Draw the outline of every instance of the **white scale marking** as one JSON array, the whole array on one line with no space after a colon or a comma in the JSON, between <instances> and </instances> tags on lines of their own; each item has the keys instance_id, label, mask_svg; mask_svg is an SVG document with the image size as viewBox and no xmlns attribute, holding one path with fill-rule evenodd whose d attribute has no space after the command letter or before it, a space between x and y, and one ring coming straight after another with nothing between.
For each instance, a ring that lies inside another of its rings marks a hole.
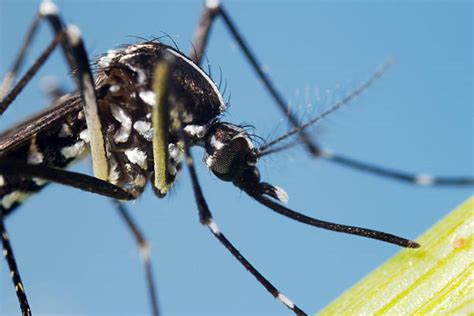
<instances>
[{"instance_id":1,"label":"white scale marking","mask_svg":"<svg viewBox=\"0 0 474 316\"><path fill-rule=\"evenodd\" d=\"M71 158L75 158L81 154L82 154L85 148L85 144L84 141L81 140L70 146L65 147L61 149L61 153L64 157L68 159Z\"/></svg>"},{"instance_id":2,"label":"white scale marking","mask_svg":"<svg viewBox=\"0 0 474 316\"><path fill-rule=\"evenodd\" d=\"M28 163L31 164L35 165L40 164L42 163L44 159L44 155L39 151L38 147L35 142L31 142L29 150L27 160Z\"/></svg>"},{"instance_id":3,"label":"white scale marking","mask_svg":"<svg viewBox=\"0 0 474 316\"><path fill-rule=\"evenodd\" d=\"M133 128L148 141L151 141L152 139L153 133L153 129L150 122L142 121L137 121L133 124Z\"/></svg>"},{"instance_id":4,"label":"white scale marking","mask_svg":"<svg viewBox=\"0 0 474 316\"><path fill-rule=\"evenodd\" d=\"M205 4L207 8L212 9L217 9L220 5L220 1L218 0L206 0Z\"/></svg>"},{"instance_id":5,"label":"white scale marking","mask_svg":"<svg viewBox=\"0 0 474 316\"><path fill-rule=\"evenodd\" d=\"M205 162L205 164L209 167L207 168L211 168L214 162L214 157L210 155L206 155L205 160L204 158Z\"/></svg>"},{"instance_id":6,"label":"white scale marking","mask_svg":"<svg viewBox=\"0 0 474 316\"><path fill-rule=\"evenodd\" d=\"M422 186L427 186L432 185L436 182L435 181L434 177L428 174L419 174L415 176L415 183Z\"/></svg>"},{"instance_id":7,"label":"white scale marking","mask_svg":"<svg viewBox=\"0 0 474 316\"><path fill-rule=\"evenodd\" d=\"M277 298L284 304L292 309L295 307L295 304L287 297L281 293L278 293L278 294Z\"/></svg>"},{"instance_id":8,"label":"white scale marking","mask_svg":"<svg viewBox=\"0 0 474 316\"><path fill-rule=\"evenodd\" d=\"M66 32L67 35L71 44L74 46L78 45L80 41L81 37L81 33L79 28L75 25L72 24L67 27Z\"/></svg>"},{"instance_id":9,"label":"white scale marking","mask_svg":"<svg viewBox=\"0 0 474 316\"><path fill-rule=\"evenodd\" d=\"M139 97L147 104L151 106L155 106L156 104L156 94L152 91L142 91L140 92L139 93Z\"/></svg>"},{"instance_id":10,"label":"white scale marking","mask_svg":"<svg viewBox=\"0 0 474 316\"><path fill-rule=\"evenodd\" d=\"M26 199L26 198L29 194L25 192L19 191L15 191L13 192L8 194L4 196L1 200L1 204L5 209L9 209L15 202L21 203L22 201Z\"/></svg>"},{"instance_id":11,"label":"white scale marking","mask_svg":"<svg viewBox=\"0 0 474 316\"><path fill-rule=\"evenodd\" d=\"M143 187L146 183L146 178L142 175L138 175L134 180L134 182L135 186L139 187Z\"/></svg>"},{"instance_id":12,"label":"white scale marking","mask_svg":"<svg viewBox=\"0 0 474 316\"><path fill-rule=\"evenodd\" d=\"M109 67L112 60L116 57L117 53L117 51L115 50L108 50L106 55L100 58L98 62L98 65L103 68ZM115 92L117 91L112 91L112 87L116 87L117 86L112 86L109 88L111 92Z\"/></svg>"},{"instance_id":13,"label":"white scale marking","mask_svg":"<svg viewBox=\"0 0 474 316\"><path fill-rule=\"evenodd\" d=\"M221 143L223 142L217 140L214 134L211 138L211 145L215 150L219 150L223 148L224 147L224 143Z\"/></svg>"},{"instance_id":14,"label":"white scale marking","mask_svg":"<svg viewBox=\"0 0 474 316\"><path fill-rule=\"evenodd\" d=\"M59 11L57 7L52 1L46 0L42 2L40 6L39 11L42 16L53 15L57 15Z\"/></svg>"},{"instance_id":15,"label":"white scale marking","mask_svg":"<svg viewBox=\"0 0 474 316\"><path fill-rule=\"evenodd\" d=\"M115 162L111 165L109 173L109 178L108 176L109 182L111 182L113 184L117 184L118 180L120 177L120 172L118 169L118 164Z\"/></svg>"},{"instance_id":16,"label":"white scale marking","mask_svg":"<svg viewBox=\"0 0 474 316\"><path fill-rule=\"evenodd\" d=\"M279 201L283 202L281 203L287 204L289 199L289 197L286 191L280 187L276 186L274 186L275 192L275 194Z\"/></svg>"},{"instance_id":17,"label":"white scale marking","mask_svg":"<svg viewBox=\"0 0 474 316\"><path fill-rule=\"evenodd\" d=\"M31 179L34 181L36 185L41 186L42 186L48 182L48 181L41 178L39 178L35 177Z\"/></svg>"},{"instance_id":18,"label":"white scale marking","mask_svg":"<svg viewBox=\"0 0 474 316\"><path fill-rule=\"evenodd\" d=\"M72 136L73 134L70 127L67 123L63 123L60 131L58 135L60 138L64 138Z\"/></svg>"},{"instance_id":19,"label":"white scale marking","mask_svg":"<svg viewBox=\"0 0 474 316\"><path fill-rule=\"evenodd\" d=\"M146 170L147 169L147 165L146 161L147 157L146 153L142 151L137 148L132 148L134 149L128 149L124 152L128 159L131 163L139 165L142 169Z\"/></svg>"},{"instance_id":20,"label":"white scale marking","mask_svg":"<svg viewBox=\"0 0 474 316\"><path fill-rule=\"evenodd\" d=\"M88 143L90 142L90 136L89 131L90 130L86 129L82 131L81 131L79 135L79 138L85 142Z\"/></svg>"},{"instance_id":21,"label":"white scale marking","mask_svg":"<svg viewBox=\"0 0 474 316\"><path fill-rule=\"evenodd\" d=\"M142 69L132 66L128 64L126 65L133 71L137 73L138 77L138 84L140 85L144 85L146 82L146 78L147 78L145 73ZM121 60L122 62L122 59Z\"/></svg>"},{"instance_id":22,"label":"white scale marking","mask_svg":"<svg viewBox=\"0 0 474 316\"><path fill-rule=\"evenodd\" d=\"M180 153L181 153L178 147L174 143L170 143L168 146L168 151L171 159L175 160L176 162L180 157Z\"/></svg>"},{"instance_id":23,"label":"white scale marking","mask_svg":"<svg viewBox=\"0 0 474 316\"><path fill-rule=\"evenodd\" d=\"M143 48L147 48L151 49L155 47L156 46L152 44L148 44L140 43L142 44L131 45L127 47L124 51L125 54L130 54L134 53L138 50Z\"/></svg>"},{"instance_id":24,"label":"white scale marking","mask_svg":"<svg viewBox=\"0 0 474 316\"><path fill-rule=\"evenodd\" d=\"M109 90L110 92L115 93L119 91L120 90L120 86L118 85L113 85L111 86L110 86Z\"/></svg>"},{"instance_id":25,"label":"white scale marking","mask_svg":"<svg viewBox=\"0 0 474 316\"><path fill-rule=\"evenodd\" d=\"M217 235L221 234L220 230L215 222L211 219L209 223L207 225L212 232L216 235Z\"/></svg>"},{"instance_id":26,"label":"white scale marking","mask_svg":"<svg viewBox=\"0 0 474 316\"><path fill-rule=\"evenodd\" d=\"M188 125L184 127L184 131L190 136L199 138L203 138L205 136L207 131L207 127L204 125L203 126L199 125Z\"/></svg>"},{"instance_id":27,"label":"white scale marking","mask_svg":"<svg viewBox=\"0 0 474 316\"><path fill-rule=\"evenodd\" d=\"M115 104L111 104L110 107L111 112L114 118L120 123L121 123L121 128L116 132L114 136L114 140L118 143L122 143L127 141L130 135L132 126L132 121L130 115L123 109L117 105Z\"/></svg>"},{"instance_id":28,"label":"white scale marking","mask_svg":"<svg viewBox=\"0 0 474 316\"><path fill-rule=\"evenodd\" d=\"M321 157L328 159L333 159L335 157L335 153L329 150L321 150L320 155L321 153Z\"/></svg>"}]
</instances>

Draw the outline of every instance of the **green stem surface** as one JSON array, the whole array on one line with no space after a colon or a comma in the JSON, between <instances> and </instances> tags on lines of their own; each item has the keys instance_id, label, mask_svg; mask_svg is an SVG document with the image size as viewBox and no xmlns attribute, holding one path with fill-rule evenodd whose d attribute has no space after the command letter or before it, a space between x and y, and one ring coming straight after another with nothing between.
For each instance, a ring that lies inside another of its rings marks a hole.
<instances>
[{"instance_id":1,"label":"green stem surface","mask_svg":"<svg viewBox=\"0 0 474 316\"><path fill-rule=\"evenodd\" d=\"M321 311L318 315L469 315L474 315L474 263L473 235L474 231L474 196L461 205L427 231L417 240L422 246L418 249L404 249L363 279Z\"/></svg>"}]
</instances>

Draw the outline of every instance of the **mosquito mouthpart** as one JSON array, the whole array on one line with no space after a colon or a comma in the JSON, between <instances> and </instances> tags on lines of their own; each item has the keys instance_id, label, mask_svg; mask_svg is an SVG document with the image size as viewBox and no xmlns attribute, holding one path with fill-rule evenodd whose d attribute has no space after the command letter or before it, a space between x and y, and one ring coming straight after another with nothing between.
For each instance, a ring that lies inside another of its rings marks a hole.
<instances>
[{"instance_id":1,"label":"mosquito mouthpart","mask_svg":"<svg viewBox=\"0 0 474 316\"><path fill-rule=\"evenodd\" d=\"M421 246L420 244L414 241L409 240L406 245L407 248L414 248L412 249L420 248Z\"/></svg>"}]
</instances>

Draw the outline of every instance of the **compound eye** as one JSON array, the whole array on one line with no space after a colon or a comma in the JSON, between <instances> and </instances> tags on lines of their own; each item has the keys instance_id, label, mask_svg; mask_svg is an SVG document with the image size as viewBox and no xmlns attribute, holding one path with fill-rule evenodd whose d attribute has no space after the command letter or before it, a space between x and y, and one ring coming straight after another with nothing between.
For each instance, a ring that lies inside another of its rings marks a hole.
<instances>
[{"instance_id":1,"label":"compound eye","mask_svg":"<svg viewBox=\"0 0 474 316\"><path fill-rule=\"evenodd\" d=\"M225 181L232 181L239 177L245 167L246 158L247 158L249 149L247 141L243 138L236 138L226 145L216 153L215 152L215 157L211 167L212 171L221 179Z\"/></svg>"}]
</instances>

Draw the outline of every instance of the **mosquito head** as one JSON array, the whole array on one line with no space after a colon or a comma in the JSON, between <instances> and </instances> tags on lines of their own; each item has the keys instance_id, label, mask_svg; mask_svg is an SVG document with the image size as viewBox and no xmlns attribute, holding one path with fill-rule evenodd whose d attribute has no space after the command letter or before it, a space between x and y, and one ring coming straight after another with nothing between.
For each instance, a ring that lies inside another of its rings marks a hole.
<instances>
[{"instance_id":1,"label":"mosquito head","mask_svg":"<svg viewBox=\"0 0 474 316\"><path fill-rule=\"evenodd\" d=\"M266 183L260 182L260 173L257 167L258 152L253 143L250 134L241 127L230 123L222 122L218 122L210 129L205 140L205 162L209 169L221 180L231 182L236 186L245 191L260 194L265 194L285 203L288 199L286 192L280 188Z\"/></svg>"}]
</instances>

